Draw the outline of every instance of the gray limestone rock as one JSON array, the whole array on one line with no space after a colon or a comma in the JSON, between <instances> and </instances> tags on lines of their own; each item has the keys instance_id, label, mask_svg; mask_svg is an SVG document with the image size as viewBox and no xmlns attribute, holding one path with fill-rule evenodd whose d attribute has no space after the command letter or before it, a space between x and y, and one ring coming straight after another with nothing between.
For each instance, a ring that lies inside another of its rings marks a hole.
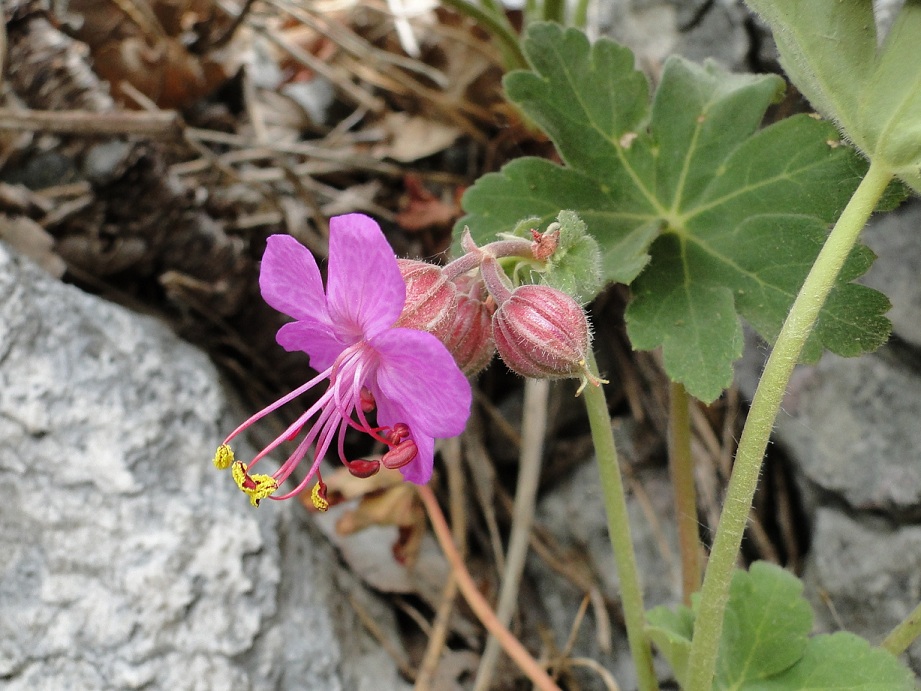
<instances>
[{"instance_id":1,"label":"gray limestone rock","mask_svg":"<svg viewBox=\"0 0 921 691\"><path fill-rule=\"evenodd\" d=\"M678 54L695 61L713 58L729 69L746 70L746 61L751 50L752 40L746 25L750 15L740 0L615 0L595 4L597 14L594 18L602 33L626 45L635 52L642 66L657 74L669 55Z\"/></svg>"},{"instance_id":2,"label":"gray limestone rock","mask_svg":"<svg viewBox=\"0 0 921 691\"><path fill-rule=\"evenodd\" d=\"M773 437L790 457L810 519L811 547L804 578L819 624L828 631L842 626L877 642L921 600L921 530L916 523L921 517L921 403L918 393L921 388L921 290L917 278L921 265L918 237L921 205L913 201L895 212L874 218L861 237L880 257L862 282L881 290L892 300L893 340L877 352L857 358L842 358L826 353L816 366L799 366L790 382ZM750 343L736 379L747 396L751 397L767 350ZM921 645L911 648L911 664L921 671Z\"/></svg>"},{"instance_id":3,"label":"gray limestone rock","mask_svg":"<svg viewBox=\"0 0 921 691\"><path fill-rule=\"evenodd\" d=\"M797 469L812 488L832 494L856 509L886 512L900 517L911 517L921 513L921 429L917 422L921 417L921 398L916 394L921 387L921 376L885 349L879 353L848 360L827 353L817 366L799 369L790 384L776 427L776 437L795 460Z\"/></svg>"},{"instance_id":4,"label":"gray limestone rock","mask_svg":"<svg viewBox=\"0 0 921 691\"><path fill-rule=\"evenodd\" d=\"M894 212L875 217L861 235L861 240L877 254L878 258L861 282L885 293L893 304L887 316L892 320L894 334L912 347L921 349L921 291L918 278L921 273L921 245L918 241L921 231L921 203L913 199Z\"/></svg>"},{"instance_id":5,"label":"gray limestone rock","mask_svg":"<svg viewBox=\"0 0 921 691\"><path fill-rule=\"evenodd\" d=\"M873 644L878 644L890 630L910 613L921 599L921 526L907 526L896 529L890 522L865 517L858 519L838 511L824 508L817 511L814 524L814 546L809 556L803 578L816 615L816 627L822 631L833 632L841 627L865 637ZM917 641L908 649L908 661L917 671L921 669L921 641Z\"/></svg>"},{"instance_id":6,"label":"gray limestone rock","mask_svg":"<svg viewBox=\"0 0 921 691\"><path fill-rule=\"evenodd\" d=\"M538 507L537 519L548 528L561 547L585 558L601 588L601 596L616 602L620 592L618 575L608 534L606 513L596 463L592 461L583 464L542 499ZM632 492L628 499L630 525L647 609L662 604L673 605L681 601L680 563L675 530L673 493L665 468L648 468L639 473L637 479L645 494L642 502ZM591 607L579 630L571 656L593 658L609 670L623 689L636 688L636 676L623 628L612 619L612 633L609 651L597 638L602 631ZM585 594L537 559L529 560L529 571L534 578L558 645L562 646L569 636L575 614ZM629 458L630 445L624 433L618 433L618 450L623 460ZM586 688L601 688L598 676L586 676ZM671 676L666 664L657 664L657 671L663 681Z\"/></svg>"},{"instance_id":7,"label":"gray limestone rock","mask_svg":"<svg viewBox=\"0 0 921 691\"><path fill-rule=\"evenodd\" d=\"M203 354L181 341L155 319L139 316L55 281L0 244L0 488L0 686L11 691L45 689L403 689L391 659L368 640L341 590L355 587L383 629L392 615L335 569L336 560L327 544L312 535L296 503L266 505L255 511L227 477L210 464L213 448L233 422L216 371Z\"/></svg>"}]
</instances>

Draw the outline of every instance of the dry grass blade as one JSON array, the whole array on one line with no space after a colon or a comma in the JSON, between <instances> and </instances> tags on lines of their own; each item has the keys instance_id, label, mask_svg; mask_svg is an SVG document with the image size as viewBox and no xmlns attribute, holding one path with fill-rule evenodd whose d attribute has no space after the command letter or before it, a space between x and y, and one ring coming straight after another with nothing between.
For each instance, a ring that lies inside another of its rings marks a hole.
<instances>
[{"instance_id":1,"label":"dry grass blade","mask_svg":"<svg viewBox=\"0 0 921 691\"><path fill-rule=\"evenodd\" d=\"M0 108L0 129L102 137L113 135L128 135L141 136L155 139L174 140L181 136L183 129L182 117L175 111L139 112L123 111L101 113L78 110L63 110L47 111Z\"/></svg>"},{"instance_id":2,"label":"dry grass blade","mask_svg":"<svg viewBox=\"0 0 921 691\"><path fill-rule=\"evenodd\" d=\"M353 83L348 72L332 65L282 38L260 21L252 18L247 18L247 24L273 44L284 51L303 66L321 75L337 86L342 95L353 103L365 108L374 113L381 113L384 109L384 102Z\"/></svg>"},{"instance_id":3,"label":"dry grass blade","mask_svg":"<svg viewBox=\"0 0 921 691\"><path fill-rule=\"evenodd\" d=\"M507 627L517 607L520 582L524 569L534 516L542 462L547 424L547 412L550 384L548 380L529 379L525 381L524 408L522 418L522 442L519 458L519 469L513 515L505 566L501 578L501 586L496 611L497 620ZM474 690L483 691L489 688L500 649L498 640L490 635L486 644L474 684Z\"/></svg>"},{"instance_id":4,"label":"dry grass blade","mask_svg":"<svg viewBox=\"0 0 921 691\"><path fill-rule=\"evenodd\" d=\"M428 643L417 673L414 691L426 691L430 688L442 653L445 647L452 613L454 609L458 586L456 579L452 572L445 585L432 625ZM462 451L460 437L455 437L444 441L441 445L441 452L447 472L449 489L449 503L452 522L452 534L462 556L466 550L466 534L467 530L465 482L462 467Z\"/></svg>"}]
</instances>

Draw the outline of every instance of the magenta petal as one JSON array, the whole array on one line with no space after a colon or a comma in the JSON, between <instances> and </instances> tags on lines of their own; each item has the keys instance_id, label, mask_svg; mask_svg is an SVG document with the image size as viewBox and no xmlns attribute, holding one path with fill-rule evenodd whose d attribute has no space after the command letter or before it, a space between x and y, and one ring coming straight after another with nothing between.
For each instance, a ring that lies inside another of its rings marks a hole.
<instances>
[{"instance_id":1,"label":"magenta petal","mask_svg":"<svg viewBox=\"0 0 921 691\"><path fill-rule=\"evenodd\" d=\"M434 438L424 435L413 435L413 439L417 446L417 456L408 464L399 469L405 480L421 485L428 483L432 475L434 462Z\"/></svg>"},{"instance_id":2,"label":"magenta petal","mask_svg":"<svg viewBox=\"0 0 921 691\"><path fill-rule=\"evenodd\" d=\"M328 321L328 313L321 275L313 255L292 237L287 235L272 235L268 239L260 270L259 283L263 298L273 308L296 319L310 319Z\"/></svg>"},{"instance_id":3,"label":"magenta petal","mask_svg":"<svg viewBox=\"0 0 921 691\"><path fill-rule=\"evenodd\" d=\"M340 341L336 332L331 326L310 320L305 320L286 324L279 329L276 336L276 342L288 351L302 351L310 355L310 366L319 372L331 366L338 355L345 349L346 345Z\"/></svg>"},{"instance_id":4,"label":"magenta petal","mask_svg":"<svg viewBox=\"0 0 921 691\"><path fill-rule=\"evenodd\" d=\"M393 325L402 311L405 301L405 284L400 273L394 253L376 222L363 214L351 214L330 218L330 245L327 293L329 311L333 322L354 335L357 340L371 336Z\"/></svg>"},{"instance_id":5,"label":"magenta petal","mask_svg":"<svg viewBox=\"0 0 921 691\"><path fill-rule=\"evenodd\" d=\"M426 484L429 480L433 471L434 455L434 440L432 436L421 433L418 429L411 430L411 437L417 446L417 455L411 462L399 469L405 480L418 484ZM386 398L377 388L374 392L377 402L377 421L380 426L391 427L398 423L409 423L412 427L409 414L397 403Z\"/></svg>"},{"instance_id":6,"label":"magenta petal","mask_svg":"<svg viewBox=\"0 0 921 691\"><path fill-rule=\"evenodd\" d=\"M379 357L379 364L376 376L376 387L382 397L396 403L406 414L408 419L404 420L414 431L438 438L454 436L463 431L469 416L472 395L470 385L443 344L431 334L410 329L398 328L387 330L370 340Z\"/></svg>"}]
</instances>

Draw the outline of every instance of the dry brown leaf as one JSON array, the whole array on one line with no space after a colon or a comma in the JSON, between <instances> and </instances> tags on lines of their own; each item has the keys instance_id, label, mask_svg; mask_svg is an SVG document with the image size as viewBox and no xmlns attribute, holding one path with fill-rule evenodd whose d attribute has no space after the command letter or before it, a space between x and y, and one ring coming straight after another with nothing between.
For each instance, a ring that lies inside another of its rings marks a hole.
<instances>
[{"instance_id":1,"label":"dry brown leaf","mask_svg":"<svg viewBox=\"0 0 921 691\"><path fill-rule=\"evenodd\" d=\"M399 472L385 469L368 479L353 478L344 467L326 476L326 480L331 507L326 513L313 512L309 497L302 495L303 504L314 513L316 524L337 548L354 572L375 588L387 592L416 593L431 601L437 598L449 568L432 536L427 531L426 518L413 485L404 482Z\"/></svg>"},{"instance_id":2,"label":"dry brown leaf","mask_svg":"<svg viewBox=\"0 0 921 691\"><path fill-rule=\"evenodd\" d=\"M0 239L10 245L13 249L35 261L42 269L56 278L61 278L65 272L67 267L63 259L53 251L54 239L39 224L25 216L11 217L0 213Z\"/></svg>"},{"instance_id":3,"label":"dry brown leaf","mask_svg":"<svg viewBox=\"0 0 921 691\"><path fill-rule=\"evenodd\" d=\"M231 67L222 65L213 56L193 54L186 46L196 35L190 29L204 26L217 16L212 0L159 0L148 3L144 0L71 0L68 9L71 14L79 16L79 25L73 34L90 47L96 73L111 84L113 96L133 107L137 105L124 95L121 86L125 81L162 108L180 108L190 105L216 88L228 78Z\"/></svg>"},{"instance_id":4,"label":"dry brown leaf","mask_svg":"<svg viewBox=\"0 0 921 691\"><path fill-rule=\"evenodd\" d=\"M416 161L442 151L451 146L461 133L458 128L431 120L421 116L415 116L402 112L391 112L385 115L380 125L386 134L386 143L373 147L373 154L381 158L388 158L405 163Z\"/></svg>"},{"instance_id":5,"label":"dry brown leaf","mask_svg":"<svg viewBox=\"0 0 921 691\"><path fill-rule=\"evenodd\" d=\"M434 228L445 227L450 228L462 212L460 207L459 200L462 190L457 190L451 202L445 202L424 187L420 178L415 175L406 175L404 179L406 193L401 200L401 209L395 219L399 226L409 232L414 232Z\"/></svg>"}]
</instances>

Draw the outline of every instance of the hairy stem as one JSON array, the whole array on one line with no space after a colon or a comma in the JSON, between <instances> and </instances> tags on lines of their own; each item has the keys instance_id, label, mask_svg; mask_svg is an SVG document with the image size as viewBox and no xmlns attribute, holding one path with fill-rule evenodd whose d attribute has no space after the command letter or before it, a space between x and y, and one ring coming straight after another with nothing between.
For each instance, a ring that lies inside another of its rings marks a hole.
<instances>
[{"instance_id":1,"label":"hairy stem","mask_svg":"<svg viewBox=\"0 0 921 691\"><path fill-rule=\"evenodd\" d=\"M899 655L905 652L908 648L921 634L921 604L919 604L905 619L888 634L881 644L881 647L895 655Z\"/></svg>"},{"instance_id":2,"label":"hairy stem","mask_svg":"<svg viewBox=\"0 0 921 691\"><path fill-rule=\"evenodd\" d=\"M891 172L872 164L827 239L794 302L768 359L754 397L740 441L722 512L702 586L700 604L695 623L687 674L687 688L691 691L710 691L712 683L732 574L750 511L767 443L793 368L843 265L854 246L858 237L892 177Z\"/></svg>"},{"instance_id":3,"label":"hairy stem","mask_svg":"<svg viewBox=\"0 0 921 691\"><path fill-rule=\"evenodd\" d=\"M573 13L572 25L578 28L585 30L588 18L588 10L589 0L577 0Z\"/></svg>"},{"instance_id":4,"label":"hairy stem","mask_svg":"<svg viewBox=\"0 0 921 691\"><path fill-rule=\"evenodd\" d=\"M543 17L541 18L545 21L553 21L561 24L565 24L565 11L566 7L563 0L544 0Z\"/></svg>"},{"instance_id":5,"label":"hairy stem","mask_svg":"<svg viewBox=\"0 0 921 691\"><path fill-rule=\"evenodd\" d=\"M690 596L700 587L701 573L696 493L691 448L691 425L689 411L689 397L683 385L674 381L670 387L669 444L669 465L675 498L675 509L682 569L682 592L684 604L690 606Z\"/></svg>"},{"instance_id":6,"label":"hairy stem","mask_svg":"<svg viewBox=\"0 0 921 691\"><path fill-rule=\"evenodd\" d=\"M583 393L588 415L600 476L607 517L609 533L620 582L622 603L630 650L636 669L640 691L650 691L658 689L657 679L653 670L651 648L645 633L645 614L642 593L629 525L626 498L604 391L600 385L587 385ZM593 352L588 353L588 368L594 374L598 374Z\"/></svg>"}]
</instances>

